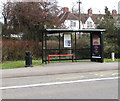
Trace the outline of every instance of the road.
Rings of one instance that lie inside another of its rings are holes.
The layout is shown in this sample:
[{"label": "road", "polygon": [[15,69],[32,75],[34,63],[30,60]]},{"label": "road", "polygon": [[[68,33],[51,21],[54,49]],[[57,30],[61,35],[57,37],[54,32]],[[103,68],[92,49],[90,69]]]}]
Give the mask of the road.
[{"label": "road", "polygon": [[55,75],[37,76],[26,77],[12,78],[7,78],[2,80],[2,87],[0,87],[0,90],[2,90],[2,99],[118,99],[118,74],[119,74],[117,70],[113,70],[111,71],[107,71],[91,72],[81,73],[63,74]]}]

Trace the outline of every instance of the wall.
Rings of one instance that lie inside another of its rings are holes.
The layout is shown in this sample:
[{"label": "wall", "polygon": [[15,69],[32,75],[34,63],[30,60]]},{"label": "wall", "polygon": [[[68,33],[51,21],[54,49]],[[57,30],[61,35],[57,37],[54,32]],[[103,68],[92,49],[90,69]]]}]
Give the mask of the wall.
[{"label": "wall", "polygon": [[[64,24],[65,24],[68,29],[79,29],[79,21],[77,20],[65,20]],[[75,22],[76,24],[76,26],[74,27],[71,26],[71,21]]]},{"label": "wall", "polygon": [[[64,25],[65,23],[65,26],[69,29],[79,29],[79,21],[77,20],[65,20]],[[86,21],[87,22],[83,23],[81,22],[80,26],[81,28],[82,29],[95,28],[96,26],[90,16]],[[71,21],[75,22],[76,23],[76,27],[72,27],[71,25]],[[92,26],[93,27],[88,27],[87,23],[88,25],[88,22],[91,22]]]},{"label": "wall", "polygon": [[[91,28],[95,28],[95,25],[92,19],[91,18],[90,16],[86,21],[84,25],[84,28],[88,28],[86,29]],[[88,25],[88,22],[91,22],[91,24],[89,23],[91,25]]]}]

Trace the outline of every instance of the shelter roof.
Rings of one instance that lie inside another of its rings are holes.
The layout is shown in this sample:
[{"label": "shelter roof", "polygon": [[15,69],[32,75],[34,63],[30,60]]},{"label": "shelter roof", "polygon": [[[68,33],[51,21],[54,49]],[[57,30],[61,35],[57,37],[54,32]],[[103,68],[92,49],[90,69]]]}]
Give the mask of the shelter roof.
[{"label": "shelter roof", "polygon": [[87,33],[91,32],[89,33],[94,32],[105,32],[107,30],[103,29],[75,29],[77,30],[73,29],[44,29],[44,32],[49,32],[53,33],[62,32],[89,32]]}]

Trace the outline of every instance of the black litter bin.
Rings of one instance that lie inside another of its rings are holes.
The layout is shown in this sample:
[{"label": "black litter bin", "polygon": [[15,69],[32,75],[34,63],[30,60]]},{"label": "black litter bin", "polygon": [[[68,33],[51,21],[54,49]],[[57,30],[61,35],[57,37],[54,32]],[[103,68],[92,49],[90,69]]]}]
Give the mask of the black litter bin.
[{"label": "black litter bin", "polygon": [[25,54],[25,67],[32,67],[32,58],[31,51],[26,51]]}]

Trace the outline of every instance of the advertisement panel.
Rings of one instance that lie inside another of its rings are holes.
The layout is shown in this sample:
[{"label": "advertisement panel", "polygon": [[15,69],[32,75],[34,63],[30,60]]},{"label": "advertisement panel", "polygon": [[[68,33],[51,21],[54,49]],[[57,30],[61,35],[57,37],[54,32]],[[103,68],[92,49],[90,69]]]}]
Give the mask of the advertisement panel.
[{"label": "advertisement panel", "polygon": [[100,35],[98,34],[93,34],[92,37],[92,58],[101,58],[100,55],[100,51],[101,51],[100,47],[101,47],[100,39]]},{"label": "advertisement panel", "polygon": [[71,47],[71,34],[64,34],[64,47]]}]

